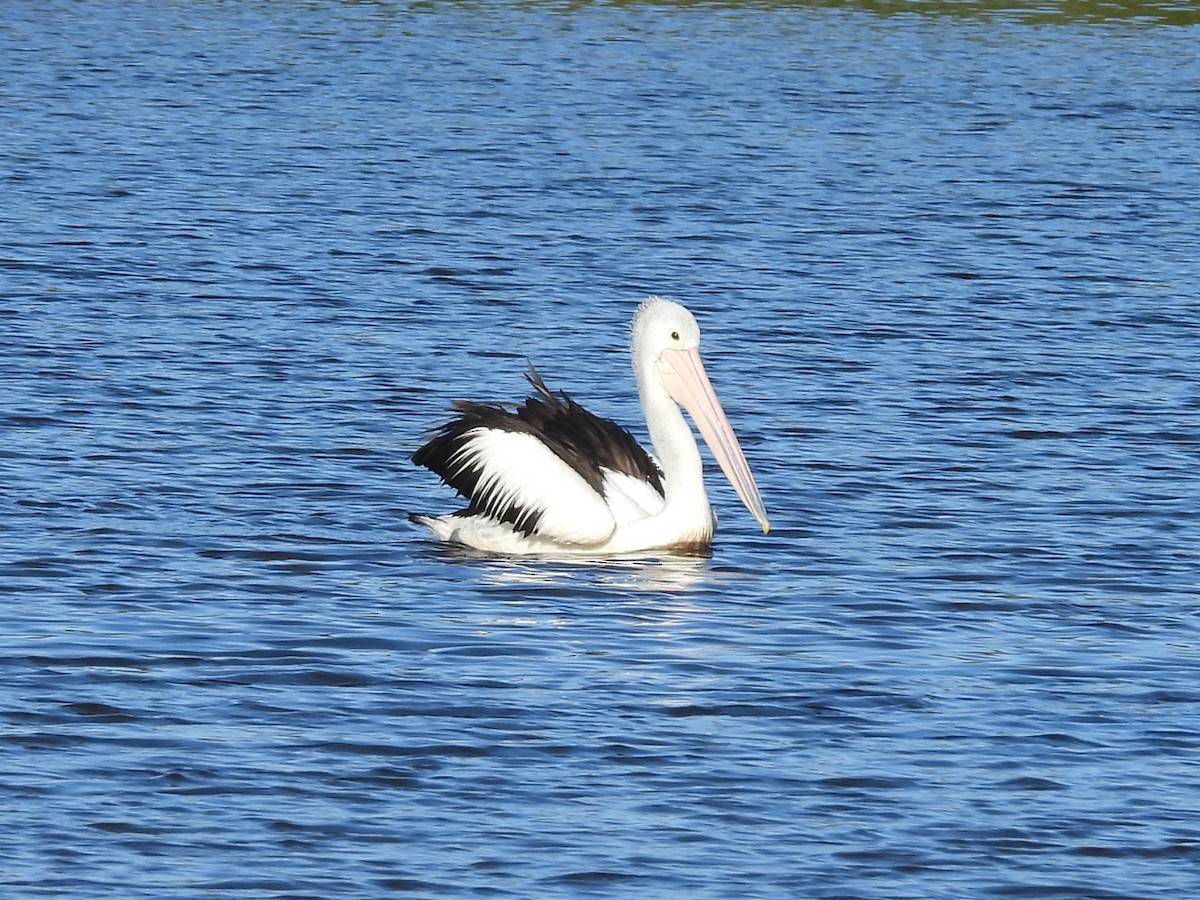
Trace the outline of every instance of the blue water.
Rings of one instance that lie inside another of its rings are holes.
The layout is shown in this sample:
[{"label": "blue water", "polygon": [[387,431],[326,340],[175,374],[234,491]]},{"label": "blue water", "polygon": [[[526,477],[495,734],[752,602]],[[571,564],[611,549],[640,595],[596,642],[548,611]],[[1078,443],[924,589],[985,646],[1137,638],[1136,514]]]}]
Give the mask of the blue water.
[{"label": "blue water", "polygon": [[[1184,6],[1052,4],[1007,14],[977,3],[813,5],[91,2],[6,4],[0,29],[0,798],[4,897],[660,896],[665,897],[1186,897],[1200,892],[1200,351],[1199,17]],[[439,549],[404,514],[453,509],[455,498],[407,459],[456,398],[519,400],[526,358],[593,410],[642,430],[626,346],[628,318],[649,292],[685,301],[702,321],[708,369],[755,471],[775,529],[765,538],[714,467],[708,485],[720,521],[712,558],[560,562],[484,560]]]}]

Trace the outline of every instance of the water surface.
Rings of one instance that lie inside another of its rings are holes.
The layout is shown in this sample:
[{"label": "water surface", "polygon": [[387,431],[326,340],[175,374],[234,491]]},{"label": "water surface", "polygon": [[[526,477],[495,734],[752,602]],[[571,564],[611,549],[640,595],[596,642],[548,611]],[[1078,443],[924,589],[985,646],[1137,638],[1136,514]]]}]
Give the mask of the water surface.
[{"label": "water surface", "polygon": [[[456,896],[1185,897],[1200,889],[1197,470],[1200,429],[1195,168],[1200,76],[1195,18],[1179,7],[1052,4],[1006,12],[990,4],[340,4],[41,2],[0,13],[0,344],[0,529],[0,780],[8,845],[0,875],[12,896]],[[746,449],[776,528],[765,538],[713,467],[708,485],[721,521],[711,560],[495,561],[445,551],[405,521],[406,512],[451,509],[455,499],[407,459],[456,398],[519,400],[526,357],[556,386],[644,437],[626,350],[628,318],[649,292],[685,301],[702,320],[707,367]]]}]

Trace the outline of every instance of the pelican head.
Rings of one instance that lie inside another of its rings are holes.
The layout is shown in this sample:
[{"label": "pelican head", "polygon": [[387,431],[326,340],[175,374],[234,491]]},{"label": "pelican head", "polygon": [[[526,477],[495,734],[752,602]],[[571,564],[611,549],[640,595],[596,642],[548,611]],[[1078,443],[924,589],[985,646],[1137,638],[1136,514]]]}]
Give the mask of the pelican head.
[{"label": "pelican head", "polygon": [[769,530],[769,522],[760,494],[738,441],[709,381],[699,354],[700,328],[691,312],[681,305],[659,297],[650,297],[639,307],[632,324],[632,345],[633,363],[645,404],[650,398],[644,394],[659,392],[687,411],[725,475],[766,534]]}]

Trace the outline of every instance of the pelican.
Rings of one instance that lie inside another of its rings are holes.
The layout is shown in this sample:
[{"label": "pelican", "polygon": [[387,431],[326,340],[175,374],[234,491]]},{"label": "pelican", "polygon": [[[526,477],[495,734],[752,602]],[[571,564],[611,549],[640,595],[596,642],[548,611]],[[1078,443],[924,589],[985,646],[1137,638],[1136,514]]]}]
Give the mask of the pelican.
[{"label": "pelican", "polygon": [[656,296],[644,300],[633,317],[631,349],[638,390],[657,462],[618,424],[590,413],[562,392],[551,392],[530,363],[528,378],[536,394],[514,409],[461,401],[452,406],[458,414],[412,455],[413,462],[434,472],[468,502],[465,510],[447,515],[410,514],[411,521],[429,528],[439,540],[496,554],[613,555],[650,551],[704,555],[711,544],[715,521],[705,490],[699,448],[680,407],[686,409],[745,506],[767,534],[770,522],[743,452],[708,379],[699,354],[700,329],[693,315],[681,305]]}]

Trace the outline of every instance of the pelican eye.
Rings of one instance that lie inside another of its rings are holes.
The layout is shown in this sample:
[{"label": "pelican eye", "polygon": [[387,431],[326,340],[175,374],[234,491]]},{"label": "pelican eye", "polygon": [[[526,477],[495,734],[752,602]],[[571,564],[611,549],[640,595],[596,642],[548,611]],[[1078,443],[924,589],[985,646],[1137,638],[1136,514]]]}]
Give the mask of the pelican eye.
[{"label": "pelican eye", "polygon": [[672,331],[670,336],[673,341],[680,341],[680,335],[678,331]]}]

